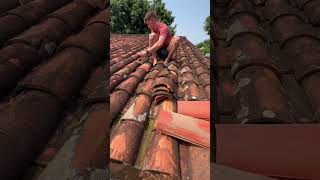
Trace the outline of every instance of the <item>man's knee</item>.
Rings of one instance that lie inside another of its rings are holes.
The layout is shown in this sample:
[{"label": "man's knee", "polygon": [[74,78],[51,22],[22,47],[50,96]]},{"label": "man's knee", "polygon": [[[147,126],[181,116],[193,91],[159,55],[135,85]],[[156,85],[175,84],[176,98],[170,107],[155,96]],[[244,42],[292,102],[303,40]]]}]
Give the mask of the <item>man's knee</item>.
[{"label": "man's knee", "polygon": [[149,40],[156,40],[157,36],[156,33],[153,32],[149,34]]},{"label": "man's knee", "polygon": [[176,35],[173,37],[175,42],[178,43],[180,42],[181,38],[178,36]]}]

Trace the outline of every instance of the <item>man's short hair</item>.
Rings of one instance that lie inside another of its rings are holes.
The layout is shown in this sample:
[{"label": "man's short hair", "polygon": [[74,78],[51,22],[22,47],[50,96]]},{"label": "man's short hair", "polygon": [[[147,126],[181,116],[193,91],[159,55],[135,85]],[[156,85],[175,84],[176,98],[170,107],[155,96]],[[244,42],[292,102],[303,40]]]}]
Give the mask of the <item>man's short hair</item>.
[{"label": "man's short hair", "polygon": [[157,20],[158,19],[157,14],[155,10],[151,10],[147,12],[144,18],[144,23],[146,23],[150,20],[152,19]]}]

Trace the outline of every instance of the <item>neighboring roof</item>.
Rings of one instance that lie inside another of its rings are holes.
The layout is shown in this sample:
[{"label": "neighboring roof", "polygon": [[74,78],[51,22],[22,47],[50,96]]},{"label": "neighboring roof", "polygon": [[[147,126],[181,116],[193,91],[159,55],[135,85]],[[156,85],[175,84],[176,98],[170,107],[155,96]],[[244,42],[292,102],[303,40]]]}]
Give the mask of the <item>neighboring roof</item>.
[{"label": "neighboring roof", "polygon": [[161,109],[169,111],[177,112],[177,101],[200,101],[209,100],[210,96],[210,60],[203,55],[190,41],[182,36],[178,49],[168,67],[163,67],[163,60],[158,61],[156,65],[152,67],[150,60],[146,58],[137,58],[136,53],[148,47],[148,35],[131,35],[111,34],[110,67],[110,113],[112,124],[111,124],[110,147],[111,175],[120,178],[138,178],[139,174],[144,177],[152,179],[167,178],[165,177],[188,179],[209,179],[210,171],[210,150],[161,134],[158,130],[154,129],[154,122],[158,113]]},{"label": "neighboring roof", "polygon": [[270,0],[266,1],[246,0],[242,1],[236,0],[217,0],[214,22],[214,62],[218,74],[217,91],[218,109],[220,117],[218,123],[228,124],[233,123],[310,123],[319,122],[320,116],[320,99],[318,86],[319,82],[320,32],[319,22],[320,10],[320,1],[310,1],[290,0],[290,4],[287,0]]},{"label": "neighboring roof", "polygon": [[[106,177],[107,155],[107,117],[108,99],[105,70],[108,55],[109,41],[109,11],[104,8],[109,4],[105,1],[90,1],[88,4],[86,0],[49,0],[17,1],[5,0],[0,2],[0,92],[1,102],[0,109],[0,175],[1,179],[21,179],[26,170],[30,169],[27,174],[34,177],[39,174],[43,177],[49,176],[54,179],[68,179],[72,176],[84,176],[83,169],[91,168],[96,169],[100,176]],[[62,158],[70,158],[63,161],[59,155],[64,153],[69,155]],[[48,165],[43,174],[39,169],[43,169]],[[62,170],[56,167],[69,167]],[[96,174],[95,170],[88,173]]]}]

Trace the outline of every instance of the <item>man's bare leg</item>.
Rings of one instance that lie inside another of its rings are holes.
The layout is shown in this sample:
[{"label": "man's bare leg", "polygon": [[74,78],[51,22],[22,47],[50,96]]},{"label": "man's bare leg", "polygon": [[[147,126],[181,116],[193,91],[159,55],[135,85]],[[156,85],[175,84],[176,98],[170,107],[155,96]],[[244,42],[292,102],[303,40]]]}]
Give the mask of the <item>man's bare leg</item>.
[{"label": "man's bare leg", "polygon": [[[156,33],[153,32],[149,34],[149,47],[151,47],[158,41],[158,37]],[[157,63],[157,59],[156,52],[152,52],[151,57],[153,60],[153,66]]]},{"label": "man's bare leg", "polygon": [[178,46],[180,41],[180,37],[176,35],[174,36],[173,36],[172,40],[171,40],[167,49],[169,53],[168,52],[168,57],[166,59],[164,63],[164,65],[167,65],[171,59],[171,58],[176,50]]}]

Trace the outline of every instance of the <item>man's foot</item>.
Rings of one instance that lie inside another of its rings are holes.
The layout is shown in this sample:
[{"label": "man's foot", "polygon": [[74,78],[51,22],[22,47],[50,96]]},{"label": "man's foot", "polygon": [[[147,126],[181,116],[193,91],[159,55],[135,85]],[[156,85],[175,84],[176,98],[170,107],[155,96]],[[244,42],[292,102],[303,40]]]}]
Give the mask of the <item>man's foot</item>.
[{"label": "man's foot", "polygon": [[153,62],[153,66],[155,66],[157,63],[157,58],[154,58]]},{"label": "man's foot", "polygon": [[169,59],[166,59],[164,62],[164,66],[167,67],[169,62]]}]

